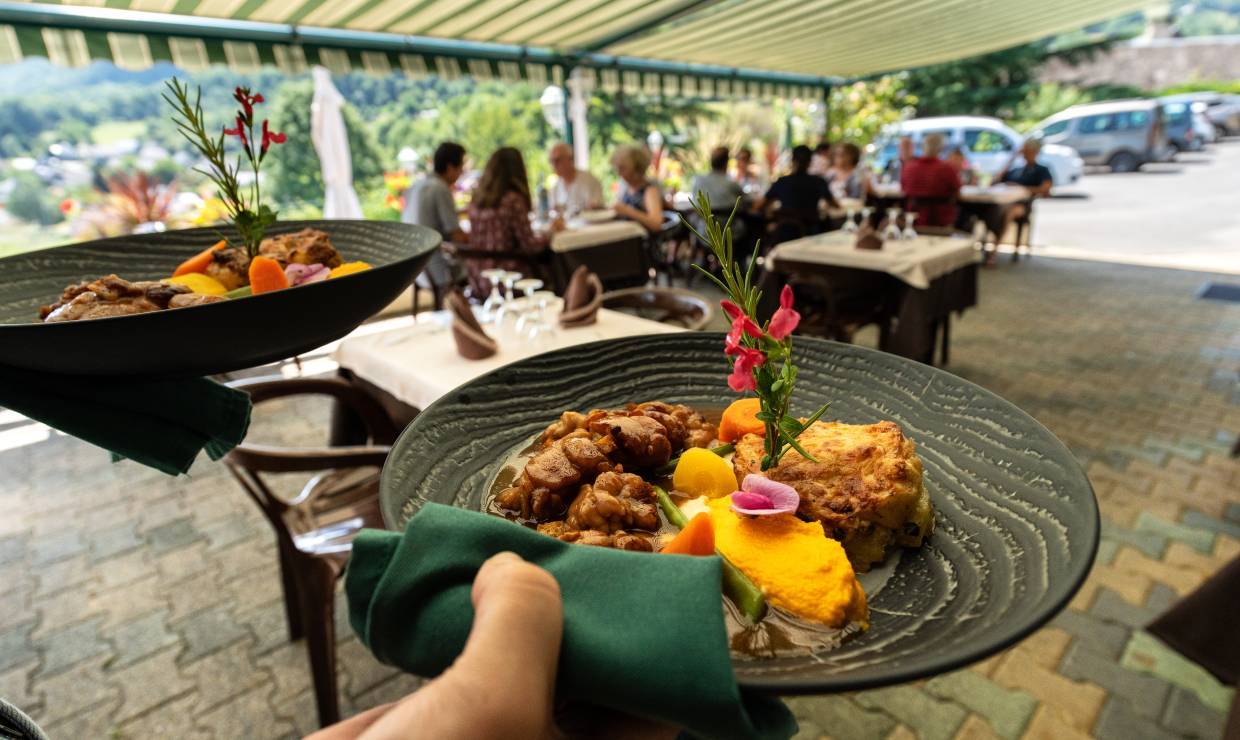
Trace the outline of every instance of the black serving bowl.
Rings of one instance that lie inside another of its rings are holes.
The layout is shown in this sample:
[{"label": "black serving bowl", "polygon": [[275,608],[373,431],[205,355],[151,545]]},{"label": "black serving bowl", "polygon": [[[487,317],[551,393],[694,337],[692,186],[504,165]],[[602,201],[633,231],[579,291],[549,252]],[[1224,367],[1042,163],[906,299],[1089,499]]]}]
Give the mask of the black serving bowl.
[{"label": "black serving bowl", "polygon": [[328,220],[279,222],[268,229],[269,236],[311,227],[327,232],[345,261],[366,261],[373,268],[356,274],[264,294],[192,307],[93,320],[47,323],[38,321],[39,307],[54,302],[67,285],[113,273],[132,281],[166,278],[184,260],[226,236],[236,244],[236,233],[229,228],[213,227],[109,238],[41,250],[0,260],[0,365],[68,375],[131,377],[198,376],[236,370],[291,357],[342,337],[394,300],[413,280],[440,242],[440,235],[427,228],[394,222]]},{"label": "black serving bowl", "polygon": [[[1012,645],[1038,628],[1066,605],[1090,570],[1098,542],[1099,518],[1096,500],[1084,472],[1065,446],[1034,419],[998,396],[941,370],[889,354],[821,340],[798,338],[794,345],[799,370],[793,411],[806,415],[828,400],[832,403],[826,418],[852,423],[894,420],[916,444],[936,513],[936,529],[920,549],[903,551],[888,581],[870,598],[871,627],[838,647],[809,657],[733,660],[740,685],[779,694],[837,692],[900,683],[962,667]],[[479,511],[499,467],[566,409],[586,410],[656,399],[719,408],[737,397],[727,386],[722,334],[689,332],[595,342],[533,357],[496,370],[459,387],[423,411],[402,434],[383,469],[381,502],[387,526],[398,530],[428,500]]]}]

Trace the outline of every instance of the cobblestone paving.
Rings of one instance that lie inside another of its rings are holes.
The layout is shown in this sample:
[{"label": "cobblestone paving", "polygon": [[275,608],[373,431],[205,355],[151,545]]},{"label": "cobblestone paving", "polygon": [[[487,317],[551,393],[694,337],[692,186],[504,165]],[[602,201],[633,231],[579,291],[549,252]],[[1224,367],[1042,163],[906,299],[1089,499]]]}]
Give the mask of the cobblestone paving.
[{"label": "cobblestone paving", "polygon": [[[1240,552],[1240,463],[1226,455],[1240,427],[1240,306],[1193,299],[1205,275],[1037,259],[984,272],[980,308],[956,323],[952,371],[1000,393],[1042,421],[1074,450],[1093,480],[1104,518],[1102,549],[1090,579],[1062,616],[1015,648],[962,671],[918,683],[844,696],[791,699],[805,738],[1094,737],[1109,738],[1218,737],[1232,692],[1141,630],[1144,624]],[[109,465],[103,452],[0,413],[0,684],[0,695],[24,708],[56,738],[260,738],[294,736],[313,729],[314,713],[304,646],[286,638],[273,538],[256,508],[219,466],[202,461],[178,481],[127,462]],[[339,619],[340,681],[344,711],[351,712],[400,697],[417,682],[375,663]],[[286,404],[264,408],[255,441],[313,444],[326,423],[326,406]]]}]

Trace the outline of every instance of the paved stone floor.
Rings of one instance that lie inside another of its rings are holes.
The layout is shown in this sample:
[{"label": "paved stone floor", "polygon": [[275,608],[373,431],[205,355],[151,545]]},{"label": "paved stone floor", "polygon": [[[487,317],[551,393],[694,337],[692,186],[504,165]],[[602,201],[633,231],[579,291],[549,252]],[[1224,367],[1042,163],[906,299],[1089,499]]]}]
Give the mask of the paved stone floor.
[{"label": "paved stone floor", "polygon": [[[1240,305],[1195,300],[1202,274],[1078,262],[1039,259],[984,272],[980,308],[957,323],[952,371],[997,391],[1030,412],[1068,443],[1088,469],[1104,515],[1103,546],[1091,577],[1066,612],[1022,644],[973,667],[925,682],[839,697],[793,699],[803,738],[1096,737],[1107,738],[1218,737],[1232,692],[1143,632],[1140,626],[1240,552],[1240,463],[1226,455],[1240,425]],[[111,465],[102,452],[0,412],[0,679],[0,695],[27,709],[55,738],[260,738],[289,736],[311,730],[314,717],[304,647],[286,640],[272,536],[257,511],[220,467],[201,461],[190,476],[174,480],[127,462]],[[399,697],[417,684],[369,658],[342,622],[339,630],[340,680],[346,712]],[[287,404],[267,409],[254,430],[259,441],[312,442],[326,420],[326,407]]]}]

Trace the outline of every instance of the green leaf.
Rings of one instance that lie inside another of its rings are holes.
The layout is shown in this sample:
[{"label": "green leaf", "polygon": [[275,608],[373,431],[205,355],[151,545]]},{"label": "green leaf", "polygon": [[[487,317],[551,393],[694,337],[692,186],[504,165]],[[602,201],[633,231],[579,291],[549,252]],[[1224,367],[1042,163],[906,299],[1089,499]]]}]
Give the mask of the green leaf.
[{"label": "green leaf", "polygon": [[766,423],[775,423],[777,420],[775,415],[771,412],[763,410],[755,414],[755,418]]},{"label": "green leaf", "polygon": [[[771,391],[778,393],[786,384],[785,380],[781,378],[771,385]],[[783,375],[783,373],[780,374]]]}]

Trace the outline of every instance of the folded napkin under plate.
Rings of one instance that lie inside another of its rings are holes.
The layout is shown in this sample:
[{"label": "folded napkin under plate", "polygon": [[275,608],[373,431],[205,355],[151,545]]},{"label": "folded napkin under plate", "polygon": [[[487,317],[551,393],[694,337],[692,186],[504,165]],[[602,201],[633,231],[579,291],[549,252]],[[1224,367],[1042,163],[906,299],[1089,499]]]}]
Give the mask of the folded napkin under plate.
[{"label": "folded napkin under plate", "polygon": [[361,641],[383,662],[429,678],[449,667],[465,644],[472,622],[471,585],[478,568],[489,556],[508,550],[549,571],[559,582],[563,600],[564,627],[557,681],[557,699],[601,706],[677,726],[696,736],[724,739],[787,738],[796,732],[796,723],[788,709],[777,698],[740,691],[732,670],[720,594],[719,558],[639,553],[565,543],[495,516],[428,503],[411,519],[404,534],[364,529],[355,541],[346,576],[350,621]]}]

